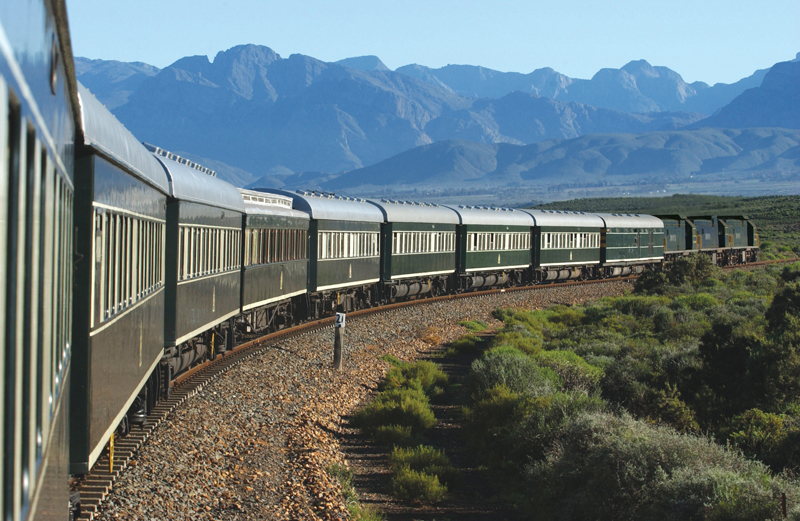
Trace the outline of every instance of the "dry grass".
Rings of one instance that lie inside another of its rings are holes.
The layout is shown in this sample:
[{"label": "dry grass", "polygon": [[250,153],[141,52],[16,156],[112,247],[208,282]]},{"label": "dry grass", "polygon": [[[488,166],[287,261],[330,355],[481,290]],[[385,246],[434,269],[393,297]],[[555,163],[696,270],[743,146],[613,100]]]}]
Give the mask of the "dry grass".
[{"label": "dry grass", "polygon": [[432,325],[429,325],[419,330],[417,335],[420,340],[432,346],[436,346],[441,344],[443,340],[439,332],[438,328]]}]

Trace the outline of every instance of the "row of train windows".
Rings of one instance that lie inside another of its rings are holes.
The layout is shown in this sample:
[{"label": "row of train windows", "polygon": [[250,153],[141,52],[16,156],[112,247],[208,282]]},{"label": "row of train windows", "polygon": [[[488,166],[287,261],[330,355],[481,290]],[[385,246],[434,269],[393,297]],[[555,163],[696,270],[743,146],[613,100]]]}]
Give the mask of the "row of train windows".
[{"label": "row of train windows", "polygon": [[542,233],[541,238],[541,249],[569,249],[592,248],[600,248],[600,233],[558,233]]},{"label": "row of train windows", "polygon": [[307,258],[307,231],[299,229],[246,229],[245,234],[245,266],[292,261]]},{"label": "row of train windows", "polygon": [[241,264],[240,253],[240,241],[241,231],[237,229],[229,229],[184,225],[179,226],[179,281],[240,269]]},{"label": "row of train windows", "polygon": [[[103,322],[122,312],[148,296],[163,286],[164,223],[135,217],[116,211],[99,208],[94,208],[96,277],[99,281],[99,321]],[[92,320],[96,315],[93,310]]]},{"label": "row of train windows", "polygon": [[530,249],[530,234],[526,232],[521,233],[517,232],[475,232],[467,234],[467,251],[497,251],[526,250]]},{"label": "row of train windows", "polygon": [[455,232],[393,232],[392,239],[392,254],[434,253],[449,252],[455,252]]},{"label": "row of train windows", "polygon": [[349,258],[372,257],[378,256],[378,232],[318,232],[318,260]]},{"label": "row of train windows", "polygon": [[5,491],[2,512],[5,519],[27,510],[48,446],[53,417],[62,398],[64,374],[68,363],[72,328],[73,224],[72,216],[73,192],[38,137],[35,127],[23,117],[21,107],[0,76],[0,134],[4,139],[0,146],[0,182],[5,188],[0,204],[6,213],[0,227],[0,293],[5,297],[1,304],[4,343],[0,398],[6,421],[0,431],[0,444],[4,445],[4,460],[0,483]]}]

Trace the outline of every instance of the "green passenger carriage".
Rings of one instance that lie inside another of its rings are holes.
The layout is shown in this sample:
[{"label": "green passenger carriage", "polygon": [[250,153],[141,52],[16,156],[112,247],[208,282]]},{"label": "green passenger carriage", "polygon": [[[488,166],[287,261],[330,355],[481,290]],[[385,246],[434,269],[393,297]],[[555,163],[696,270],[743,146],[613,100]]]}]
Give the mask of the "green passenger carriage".
[{"label": "green passenger carriage", "polygon": [[474,289],[512,283],[517,284],[530,281],[531,251],[531,231],[534,221],[530,214],[517,210],[493,207],[460,205],[451,207],[458,215],[460,223],[457,229],[457,269],[459,289]]},{"label": "green passenger carriage", "polygon": [[218,179],[213,171],[152,145],[146,145],[163,166],[170,180],[170,195],[168,199],[165,258],[165,273],[166,283],[164,324],[165,364],[175,374],[208,357],[233,345],[234,318],[240,313],[241,281],[241,241],[244,207],[241,195],[235,187]]},{"label": "green passenger carriage", "polygon": [[76,264],[74,304],[74,370],[83,377],[74,380],[72,388],[70,469],[73,474],[84,474],[91,468],[116,429],[126,434],[132,423],[141,422],[156,402],[164,343],[163,317],[165,297],[164,264],[164,245],[168,180],[160,164],[110,112],[81,84],[79,94],[83,112],[82,142],[77,149],[75,218],[77,252],[83,258]]},{"label": "green passenger carriage", "polygon": [[584,278],[597,276],[600,263],[600,254],[601,232],[604,226],[603,220],[596,215],[581,212],[544,210],[521,210],[531,215],[534,220],[533,237],[533,262],[535,282]]},{"label": "green passenger carriage", "polygon": [[370,306],[375,295],[380,276],[379,234],[383,216],[379,209],[364,199],[339,196],[325,192],[299,191],[295,193],[276,189],[256,188],[259,192],[283,195],[293,198],[293,209],[307,213],[310,217],[309,232],[309,312],[311,317],[318,317],[338,309],[345,312]]},{"label": "green passenger carriage", "polygon": [[385,199],[380,201],[369,201],[381,210],[385,222],[381,226],[381,238],[382,260],[380,274],[384,301],[430,293],[434,295],[443,294],[454,287],[453,276],[456,269],[456,228],[459,223],[458,214],[449,208],[433,204],[389,200]]},{"label": "green passenger carriage", "polygon": [[295,304],[300,300],[292,298],[305,294],[307,290],[308,264],[308,239],[309,215],[292,209],[292,198],[285,196],[240,189],[245,209],[243,250],[241,311],[250,330],[261,330],[266,328],[279,329],[289,326],[298,318],[305,318]]},{"label": "green passenger carriage", "polygon": [[641,273],[644,269],[644,265],[664,261],[664,226],[662,221],[656,217],[642,214],[612,214],[602,213],[597,215],[604,221],[604,227],[601,231],[601,263],[603,267],[603,274],[607,277],[627,275],[631,273]]},{"label": "green passenger carriage", "polygon": [[0,5],[0,391],[2,465],[0,471],[0,510],[3,520],[65,519],[69,500],[68,481],[68,417],[73,369],[72,314],[74,251],[73,193],[75,188],[73,173],[75,122],[81,118],[64,1],[4,1]]}]

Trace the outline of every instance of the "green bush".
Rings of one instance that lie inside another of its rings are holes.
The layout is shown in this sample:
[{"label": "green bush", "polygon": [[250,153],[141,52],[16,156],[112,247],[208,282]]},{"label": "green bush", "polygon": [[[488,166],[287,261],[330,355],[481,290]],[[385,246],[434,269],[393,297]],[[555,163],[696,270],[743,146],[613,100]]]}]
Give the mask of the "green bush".
[{"label": "green bush", "polygon": [[[773,477],[763,464],[748,460],[738,453],[719,446],[706,438],[677,434],[671,428],[653,427],[627,416],[618,417],[604,413],[581,414],[570,421],[544,458],[530,466],[527,471],[529,490],[534,499],[534,505],[545,518],[610,520],[625,519],[658,520],[699,519],[764,520],[775,518],[779,512],[780,492],[786,492],[789,498],[800,497],[800,491],[795,484]],[[793,510],[800,513],[796,505]]]},{"label": "green bush", "polygon": [[707,293],[699,292],[675,297],[672,301],[671,306],[674,309],[681,306],[687,307],[695,311],[702,311],[710,309],[720,302],[713,296]]},{"label": "green bush", "polygon": [[603,371],[597,367],[589,364],[577,354],[571,351],[542,351],[531,358],[540,366],[550,368],[559,376],[565,389],[581,391],[591,394],[599,391],[600,383],[603,376]]},{"label": "green bush", "polygon": [[416,447],[405,449],[396,447],[389,456],[389,462],[391,466],[396,472],[405,467],[415,471],[435,476],[443,483],[451,486],[457,477],[456,471],[452,466],[449,458],[445,455],[444,451],[435,449],[429,446],[420,445]]},{"label": "green bush", "polygon": [[662,296],[649,296],[629,295],[611,299],[608,301],[614,309],[622,313],[634,316],[638,318],[647,317],[652,317],[656,308],[669,304],[669,298]]},{"label": "green bush", "polygon": [[766,413],[758,409],[752,409],[733,417],[728,425],[721,429],[721,435],[739,447],[749,456],[756,456],[777,448],[783,441],[786,435],[784,428],[784,419],[782,415]]},{"label": "green bush", "polygon": [[[445,386],[448,382],[448,377],[437,364],[429,361],[420,361],[412,364],[406,363],[401,363],[389,370],[380,386],[381,389],[395,389],[403,387],[420,387],[424,392],[429,392],[435,387]],[[412,379],[419,383],[417,384],[411,384]]]},{"label": "green bush", "polygon": [[513,347],[525,353],[534,354],[538,352],[542,349],[543,339],[542,333],[539,331],[532,333],[523,326],[519,325],[507,328],[495,335],[491,345],[496,347],[503,346],[508,346]]},{"label": "green bush", "polygon": [[458,322],[458,324],[473,332],[480,332],[485,330],[488,328],[488,324],[486,322],[478,320],[466,320]]},{"label": "green bush", "polygon": [[533,360],[524,354],[507,349],[501,350],[491,350],[483,354],[480,358],[472,362],[468,379],[468,386],[473,395],[478,397],[501,385],[507,387],[511,392],[525,394],[532,397],[550,394],[560,388],[561,381],[553,370],[545,367],[541,367]]},{"label": "green bush", "polygon": [[508,458],[516,462],[519,469],[533,459],[541,459],[551,447],[566,424],[574,417],[582,413],[604,411],[607,407],[606,403],[600,398],[591,396],[578,392],[567,393],[559,392],[545,398],[534,401],[525,411],[525,416],[509,430],[509,435],[506,439],[508,447]]},{"label": "green bush", "polygon": [[363,430],[371,434],[375,434],[377,427],[393,425],[411,428],[411,433],[416,434],[435,425],[436,419],[429,405],[427,397],[421,389],[398,388],[385,391],[381,393],[368,405],[355,413],[352,419],[352,423],[355,427]]},{"label": "green bush", "polygon": [[800,279],[800,262],[796,262],[783,267],[780,277],[783,281],[787,283],[795,281]]},{"label": "green bush", "polygon": [[440,482],[437,476],[416,471],[406,467],[403,467],[396,472],[391,481],[391,485],[392,495],[399,500],[407,502],[414,502],[418,501],[428,503],[435,503],[439,502],[445,498],[447,493],[447,487]]},{"label": "green bush", "polygon": [[404,446],[408,445],[413,441],[414,437],[410,426],[392,425],[380,425],[374,429],[373,438],[379,444],[390,446]]},{"label": "green bush", "polygon": [[481,350],[483,346],[483,341],[481,338],[471,334],[469,334],[450,343],[448,351],[453,354],[470,354],[475,353]]},{"label": "green bush", "polygon": [[667,278],[666,273],[652,269],[648,269],[638,278],[634,284],[634,293],[638,294],[653,295],[663,293],[667,282]]},{"label": "green bush", "polygon": [[527,416],[533,412],[540,402],[549,398],[534,398],[513,392],[503,385],[499,385],[486,393],[470,407],[463,409],[466,420],[466,433],[467,439],[471,446],[490,459],[500,457],[499,465],[505,465],[504,455],[508,453],[507,438]]},{"label": "green bush", "polygon": [[696,286],[710,279],[718,276],[719,270],[713,263],[710,256],[703,253],[698,252],[686,257],[681,257],[670,264],[667,273],[667,278],[670,283],[677,286],[686,283]]}]

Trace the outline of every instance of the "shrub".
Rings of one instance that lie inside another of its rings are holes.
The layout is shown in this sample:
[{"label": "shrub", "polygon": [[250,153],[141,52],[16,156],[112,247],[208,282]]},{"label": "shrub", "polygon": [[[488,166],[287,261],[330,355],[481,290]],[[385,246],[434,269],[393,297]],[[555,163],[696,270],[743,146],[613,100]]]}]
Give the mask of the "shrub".
[{"label": "shrub", "polygon": [[477,352],[483,347],[483,342],[481,338],[471,334],[469,334],[456,340],[451,343],[448,350],[454,354],[468,354]]},{"label": "shrub", "polygon": [[674,309],[681,306],[685,306],[695,311],[703,311],[713,307],[719,303],[715,297],[707,293],[700,292],[677,296],[673,300],[671,306]]},{"label": "shrub", "polygon": [[639,318],[644,317],[652,317],[656,308],[669,304],[669,298],[661,296],[649,296],[629,295],[610,299],[607,301],[615,309],[622,313]]},{"label": "shrub", "polygon": [[796,262],[785,266],[780,274],[780,278],[786,283],[792,282],[796,280],[800,279],[800,262]]},{"label": "shrub", "polygon": [[525,418],[537,407],[537,403],[548,398],[534,399],[526,395],[521,395],[513,392],[503,385],[499,385],[484,394],[483,398],[477,401],[470,407],[464,410],[466,421],[466,432],[468,441],[475,448],[491,458],[497,455],[503,460],[503,455],[508,452],[507,437],[518,425]]},{"label": "shrub", "polygon": [[510,454],[509,458],[517,463],[520,467],[533,459],[542,459],[564,427],[572,418],[582,413],[591,412],[600,412],[606,410],[606,403],[598,397],[592,397],[580,392],[567,393],[559,392],[545,398],[537,400],[526,410],[526,415],[512,430],[509,437]]},{"label": "shrub", "polygon": [[667,384],[666,388],[657,390],[653,394],[653,404],[652,411],[649,417],[650,419],[659,423],[667,423],[676,429],[681,432],[699,432],[700,428],[695,419],[695,414],[681,398],[676,386],[672,386]]},{"label": "shrub", "polygon": [[504,386],[514,393],[523,393],[533,397],[552,393],[560,387],[561,381],[552,369],[541,367],[533,360],[524,354],[505,349],[500,351],[490,350],[472,363],[468,379],[469,390],[477,397],[498,386]]},{"label": "shrub", "polygon": [[543,334],[539,331],[532,333],[523,326],[516,325],[499,332],[494,338],[492,342],[492,346],[511,346],[523,352],[531,354],[536,353],[542,349],[543,339]]},{"label": "shrub", "polygon": [[740,447],[745,453],[751,456],[761,455],[765,452],[776,448],[783,440],[785,436],[784,427],[784,418],[780,415],[762,412],[758,409],[752,409],[733,417],[728,425],[721,430],[721,435]]},{"label": "shrub", "polygon": [[665,272],[649,269],[644,272],[636,281],[634,285],[634,293],[639,294],[658,294],[662,293],[667,282],[667,277]]},{"label": "shrub", "polygon": [[579,307],[571,307],[560,305],[555,305],[548,309],[546,314],[549,325],[558,324],[566,328],[572,327],[576,327],[582,324],[585,315],[583,309]]},{"label": "shrub", "polygon": [[550,518],[611,520],[622,519],[724,519],[737,520],[770,519],[777,515],[780,492],[785,491],[790,498],[799,496],[797,487],[772,476],[763,464],[748,460],[737,452],[716,445],[706,438],[678,434],[669,428],[650,426],[629,416],[616,417],[605,412],[579,415],[568,423],[545,458],[528,467],[527,474],[531,493],[536,495],[535,502]]},{"label": "shrub", "polygon": [[[380,387],[382,389],[395,389],[403,387],[419,387],[426,392],[430,392],[435,386],[445,386],[448,381],[448,377],[437,364],[429,361],[420,361],[412,364],[404,363],[398,364],[387,373]],[[416,380],[418,384],[410,384],[411,380]]]},{"label": "shrub", "polygon": [[560,378],[565,389],[582,391],[588,393],[594,393],[598,391],[600,382],[603,376],[603,371],[597,367],[589,364],[576,353],[569,351],[543,351],[532,357],[538,365],[552,369]]},{"label": "shrub", "polygon": [[416,471],[406,467],[404,467],[398,470],[391,481],[392,495],[401,501],[412,502],[419,501],[429,503],[436,503],[444,499],[447,493],[447,487],[440,482],[437,476]]},{"label": "shrub", "polygon": [[396,425],[410,428],[412,433],[416,434],[435,425],[436,419],[428,403],[428,398],[421,389],[398,388],[385,391],[381,393],[368,405],[354,414],[352,421],[354,426],[367,432],[374,434],[377,428],[381,426]]},{"label": "shrub", "polygon": [[686,257],[682,257],[671,263],[667,272],[667,278],[670,283],[677,286],[686,283],[697,286],[711,278],[717,277],[719,272],[718,268],[713,264],[710,256],[703,253],[698,252]]},{"label": "shrub", "polygon": [[480,332],[485,330],[488,328],[488,324],[486,322],[478,320],[466,320],[458,322],[458,324],[473,332]]},{"label": "shrub", "polygon": [[403,446],[408,445],[412,442],[413,438],[412,430],[410,426],[394,425],[380,425],[374,429],[373,439],[379,444],[391,446],[394,445]]},{"label": "shrub", "polygon": [[405,467],[418,472],[436,476],[443,483],[451,485],[456,478],[456,471],[452,466],[449,459],[442,450],[438,450],[428,446],[421,445],[416,447],[407,449],[399,448],[395,448],[389,456],[389,462],[391,466],[396,472]]}]

